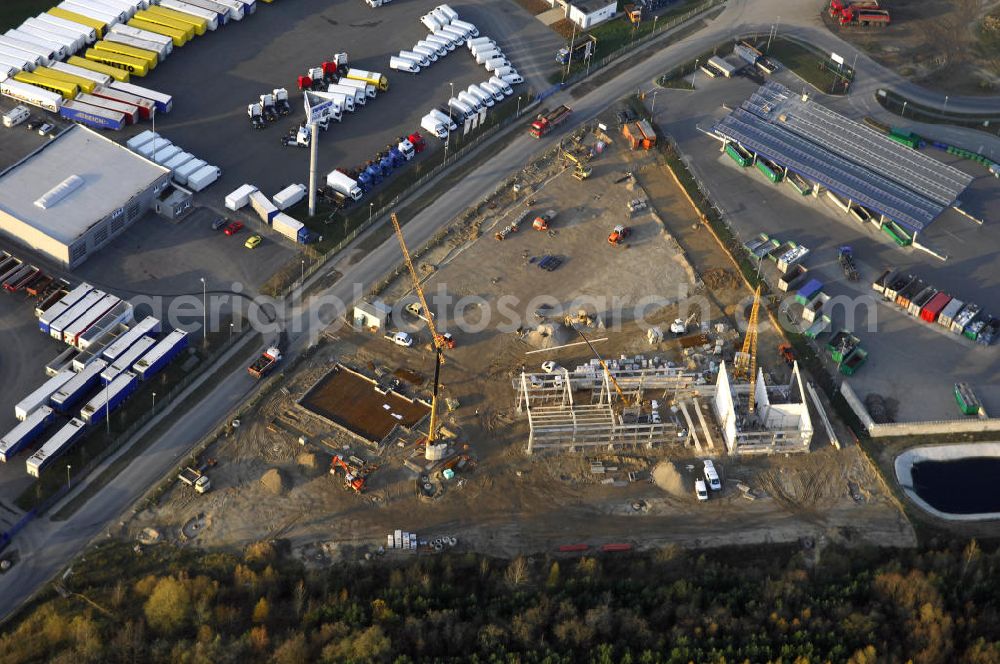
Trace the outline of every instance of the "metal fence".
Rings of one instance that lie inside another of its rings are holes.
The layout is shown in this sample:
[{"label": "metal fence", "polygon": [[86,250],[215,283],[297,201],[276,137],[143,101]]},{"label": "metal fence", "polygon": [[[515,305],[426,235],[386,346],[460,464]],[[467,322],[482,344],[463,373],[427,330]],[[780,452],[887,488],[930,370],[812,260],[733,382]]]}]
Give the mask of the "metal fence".
[{"label": "metal fence", "polygon": [[724,4],[725,0],[706,0],[706,1],[677,17],[662,24],[655,24],[652,30],[647,34],[623,45],[614,51],[604,56],[596,62],[591,62],[585,70],[572,73],[561,83],[561,87],[566,87],[581,81],[617,60],[621,57],[656,38],[664,32],[675,28],[685,23],[700,14],[720,5]]}]

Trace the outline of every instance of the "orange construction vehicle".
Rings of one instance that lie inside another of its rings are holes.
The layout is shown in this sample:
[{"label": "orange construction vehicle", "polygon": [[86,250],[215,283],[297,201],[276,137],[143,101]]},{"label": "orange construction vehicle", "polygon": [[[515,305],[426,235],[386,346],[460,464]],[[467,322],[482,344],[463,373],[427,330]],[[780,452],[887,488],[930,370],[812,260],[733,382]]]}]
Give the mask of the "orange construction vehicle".
[{"label": "orange construction vehicle", "polygon": [[343,469],[345,474],[345,488],[349,488],[359,494],[363,492],[367,481],[368,475],[375,469],[370,467],[351,462],[338,455],[334,455],[331,461],[330,475],[336,475],[337,468]]},{"label": "orange construction vehicle", "polygon": [[779,356],[783,358],[788,365],[788,366],[792,366],[796,359],[796,355],[794,350],[790,344],[786,343],[781,343],[778,347]]},{"label": "orange construction vehicle", "polygon": [[634,4],[625,4],[623,9],[629,20],[634,25],[638,25],[642,19],[642,8]]},{"label": "orange construction vehicle", "polygon": [[619,246],[623,244],[625,239],[630,235],[630,228],[620,224],[615,226],[613,230],[608,237],[608,243],[614,246]]},{"label": "orange construction vehicle", "polygon": [[549,230],[551,222],[553,221],[556,215],[556,211],[552,210],[549,210],[534,219],[532,226],[535,230],[541,231],[545,231]]}]

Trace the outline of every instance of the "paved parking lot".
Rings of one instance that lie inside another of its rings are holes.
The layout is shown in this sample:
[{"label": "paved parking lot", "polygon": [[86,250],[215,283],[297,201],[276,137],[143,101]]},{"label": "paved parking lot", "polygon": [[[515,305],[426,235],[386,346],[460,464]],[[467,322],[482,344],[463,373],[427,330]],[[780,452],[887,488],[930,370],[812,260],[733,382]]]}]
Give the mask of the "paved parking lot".
[{"label": "paved parking lot", "polygon": [[[224,176],[206,192],[205,201],[218,206],[225,194],[248,181],[271,195],[290,183],[307,181],[309,155],[306,149],[280,146],[280,138],[304,119],[301,96],[296,90],[296,77],[339,51],[348,51],[353,66],[384,73],[390,80],[389,90],[334,125],[320,138],[320,178],[335,167],[351,168],[367,160],[401,134],[419,130],[420,118],[432,107],[445,103],[450,95],[450,81],[459,90],[490,77],[462,46],[416,75],[389,70],[389,56],[410,47],[428,33],[418,18],[437,4],[434,0],[399,2],[373,10],[362,2],[331,4],[322,0],[301,0],[297,2],[261,6],[256,14],[207,34],[179,49],[145,79],[136,82],[174,95],[174,110],[158,119],[156,130],[190,153],[222,168]],[[482,34],[496,38],[509,58],[537,88],[546,87],[545,75],[555,67],[554,55],[562,40],[513,2],[452,4],[464,19],[477,25]],[[247,104],[277,86],[289,89],[294,114],[261,131],[251,130],[246,111]],[[144,125],[122,135],[122,139],[149,127]],[[431,138],[430,145],[439,150],[439,142]],[[519,95],[527,92],[527,85],[518,88]]]},{"label": "paved parking lot", "polygon": [[[833,296],[846,295],[860,298],[854,330],[869,353],[868,363],[849,381],[861,396],[874,392],[899,401],[898,421],[959,418],[951,392],[954,381],[967,380],[980,396],[988,412],[1000,412],[1000,384],[994,379],[1000,367],[1000,346],[985,348],[916,320],[892,306],[875,300],[869,285],[886,267],[908,268],[928,282],[966,301],[976,301],[988,312],[1000,313],[1000,273],[994,268],[1000,241],[995,210],[1000,209],[1000,184],[978,167],[930,148],[928,153],[977,177],[962,197],[964,209],[988,221],[982,228],[950,210],[933,223],[921,239],[950,257],[944,262],[916,249],[900,249],[872,226],[863,227],[824,199],[802,198],[789,185],[774,186],[753,169],[741,169],[719,152],[720,144],[698,130],[706,130],[727,111],[722,105],[737,106],[757,87],[747,79],[711,80],[699,75],[696,92],[665,90],[657,93],[656,120],[675,137],[698,177],[703,181],[734,228],[745,240],[761,232],[810,247],[811,251],[804,264],[827,285],[824,290]],[[837,261],[837,249],[850,243],[859,259],[861,282],[846,282]],[[786,71],[780,81],[796,89],[803,87]],[[869,311],[877,315],[877,332],[867,332]],[[828,98],[823,102],[850,116],[857,115]],[[833,326],[844,324],[844,311],[836,311]]]}]

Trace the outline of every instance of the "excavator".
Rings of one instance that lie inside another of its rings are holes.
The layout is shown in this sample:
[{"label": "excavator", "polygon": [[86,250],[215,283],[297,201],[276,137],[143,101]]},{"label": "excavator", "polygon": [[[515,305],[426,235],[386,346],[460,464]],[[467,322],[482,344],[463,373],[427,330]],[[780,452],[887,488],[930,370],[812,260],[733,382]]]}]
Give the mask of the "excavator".
[{"label": "excavator", "polygon": [[345,472],[345,488],[349,488],[359,494],[363,492],[369,475],[373,469],[363,466],[357,465],[345,459],[339,455],[334,455],[331,462],[330,474],[335,475],[338,467]]},{"label": "excavator", "polygon": [[587,179],[592,173],[592,167],[586,163],[585,159],[564,148],[560,148],[561,152],[563,158],[574,165],[574,170],[573,177],[580,181]]},{"label": "excavator", "polygon": [[406,264],[415,290],[419,298],[422,311],[429,313],[423,319],[430,331],[435,354],[435,366],[428,437],[424,440],[426,460],[432,460],[432,450],[436,447],[438,420],[437,416],[441,366],[444,364],[444,350],[454,348],[455,343],[450,334],[438,334],[434,322],[434,318],[428,305],[416,270],[405,242],[397,216],[394,211],[390,217]]}]

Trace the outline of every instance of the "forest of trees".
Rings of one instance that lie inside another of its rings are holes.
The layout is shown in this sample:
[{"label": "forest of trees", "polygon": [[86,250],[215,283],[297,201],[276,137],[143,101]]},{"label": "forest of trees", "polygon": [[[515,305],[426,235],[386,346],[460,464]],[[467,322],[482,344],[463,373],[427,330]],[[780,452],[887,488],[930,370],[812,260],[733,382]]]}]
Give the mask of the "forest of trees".
[{"label": "forest of trees", "polygon": [[780,546],[693,552],[673,547],[650,553],[591,557],[538,557],[503,560],[472,554],[417,555],[335,564],[324,570],[309,570],[287,556],[282,543],[258,543],[239,555],[157,546],[136,554],[124,544],[106,544],[77,561],[72,574],[5,627],[0,638],[0,663],[169,662],[173,663],[432,662],[652,663],[657,662],[837,662],[1000,663],[1000,554],[971,543],[903,551],[824,548],[816,562],[813,553]]}]

